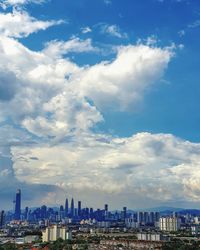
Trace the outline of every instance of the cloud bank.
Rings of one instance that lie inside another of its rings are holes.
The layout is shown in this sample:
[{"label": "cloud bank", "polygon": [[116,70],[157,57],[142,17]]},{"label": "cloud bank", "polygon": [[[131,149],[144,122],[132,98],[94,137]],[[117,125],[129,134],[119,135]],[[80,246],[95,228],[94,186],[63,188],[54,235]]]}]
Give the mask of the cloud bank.
[{"label": "cloud bank", "polygon": [[[96,192],[117,197],[123,196],[130,200],[132,196],[151,200],[159,204],[163,202],[171,202],[184,199],[188,202],[195,202],[199,200],[200,193],[199,186],[199,159],[200,145],[183,140],[169,134],[153,134],[142,132],[127,138],[122,138],[102,133],[95,133],[94,128],[104,121],[104,114],[109,110],[120,112],[134,111],[150,91],[162,78],[168,66],[174,55],[172,48],[142,43],[119,46],[115,55],[112,59],[91,65],[85,64],[80,66],[68,55],[80,53],[101,53],[101,49],[94,45],[92,40],[75,37],[65,41],[56,40],[48,41],[40,51],[34,51],[26,47],[19,39],[54,25],[59,25],[63,21],[40,21],[30,16],[27,12],[14,10],[12,13],[0,13],[0,123],[0,160],[1,166],[0,179],[4,180],[0,186],[6,185],[4,181],[12,179],[14,184],[9,186],[8,191],[19,185],[36,193],[40,188],[43,194],[48,194],[45,201],[42,196],[37,197],[37,202],[51,203],[58,193],[62,194],[68,190],[78,194],[84,190],[85,195],[96,196]],[[25,4],[31,1],[7,1],[5,6],[12,5]],[[114,27],[108,31],[119,38],[118,30]],[[141,204],[138,198],[138,206]],[[31,198],[27,195],[27,200]]]}]

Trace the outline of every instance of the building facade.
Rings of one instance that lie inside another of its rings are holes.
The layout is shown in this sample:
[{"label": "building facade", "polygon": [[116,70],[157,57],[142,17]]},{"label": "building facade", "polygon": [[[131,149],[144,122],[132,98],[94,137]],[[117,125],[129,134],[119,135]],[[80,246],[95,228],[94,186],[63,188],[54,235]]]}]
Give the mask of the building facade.
[{"label": "building facade", "polygon": [[72,239],[71,233],[67,231],[66,227],[58,227],[58,225],[52,225],[54,226],[47,227],[45,231],[42,234],[42,241],[45,242],[55,241],[60,238],[64,240]]},{"label": "building facade", "polygon": [[175,217],[161,217],[159,222],[160,230],[163,231],[167,231],[169,232],[174,231],[178,231],[180,228],[180,222],[179,218]]}]

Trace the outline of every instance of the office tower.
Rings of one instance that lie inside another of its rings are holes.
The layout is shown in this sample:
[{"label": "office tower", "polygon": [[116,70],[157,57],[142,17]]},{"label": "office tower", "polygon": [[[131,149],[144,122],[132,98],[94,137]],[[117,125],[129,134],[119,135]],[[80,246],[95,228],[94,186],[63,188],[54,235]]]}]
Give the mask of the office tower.
[{"label": "office tower", "polygon": [[40,214],[41,212],[41,218],[43,219],[47,218],[47,208],[44,204],[41,208]]},{"label": "office tower", "polygon": [[108,204],[105,204],[104,209],[107,213],[108,211]]},{"label": "office tower", "polygon": [[74,215],[74,199],[72,197],[71,203],[71,207],[70,214],[73,219]]},{"label": "office tower", "polygon": [[86,217],[88,220],[89,216],[89,208],[87,206],[85,210]]},{"label": "office tower", "polygon": [[81,216],[81,201],[78,201],[78,216]]},{"label": "office tower", "polygon": [[144,217],[143,212],[138,212],[137,215],[137,222],[141,224],[142,223],[144,222]]},{"label": "office tower", "polygon": [[105,204],[104,209],[104,214],[106,220],[108,216],[108,204]]},{"label": "office tower", "polygon": [[25,220],[28,220],[28,212],[29,210],[27,206],[25,209],[25,213],[24,214],[25,216]]},{"label": "office tower", "polygon": [[160,217],[160,213],[159,212],[155,212],[155,221],[158,222],[159,222]]},{"label": "office tower", "polygon": [[65,206],[65,217],[67,217],[69,212],[69,208],[68,199],[66,197]]},{"label": "office tower", "polygon": [[63,219],[65,217],[65,213],[63,205],[61,205],[60,208],[60,219]]},{"label": "office tower", "polygon": [[148,212],[144,212],[144,224],[150,223],[149,222],[149,213]]},{"label": "office tower", "polygon": [[125,221],[127,214],[127,207],[123,207],[123,218]]},{"label": "office tower", "polygon": [[20,220],[21,214],[21,191],[19,188],[16,193],[15,206],[15,217],[14,215],[15,219],[16,220]]},{"label": "office tower", "polygon": [[155,213],[154,212],[150,212],[149,215],[149,223],[155,223]]},{"label": "office tower", "polygon": [[0,214],[0,228],[2,228],[4,224],[4,210],[2,210]]}]

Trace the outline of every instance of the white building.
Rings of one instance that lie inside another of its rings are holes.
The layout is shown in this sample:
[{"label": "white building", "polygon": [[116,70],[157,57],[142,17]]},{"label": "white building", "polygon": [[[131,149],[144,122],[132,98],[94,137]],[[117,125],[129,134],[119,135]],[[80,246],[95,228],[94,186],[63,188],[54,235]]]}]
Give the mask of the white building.
[{"label": "white building", "polygon": [[52,225],[54,226],[49,227],[48,226],[44,232],[42,232],[42,238],[43,242],[55,241],[60,238],[64,240],[71,239],[72,239],[72,237],[71,232],[67,232],[67,231],[66,227],[59,227],[56,225]]},{"label": "white building", "polygon": [[138,240],[143,241],[159,241],[163,240],[163,238],[161,234],[155,233],[137,233],[137,236]]},{"label": "white building", "polygon": [[194,217],[194,224],[199,225],[200,224],[199,217],[195,216],[197,217]]},{"label": "white building", "polygon": [[178,231],[180,228],[180,222],[179,218],[175,217],[161,217],[159,221],[160,230],[163,231],[169,231],[167,232],[174,231]]}]

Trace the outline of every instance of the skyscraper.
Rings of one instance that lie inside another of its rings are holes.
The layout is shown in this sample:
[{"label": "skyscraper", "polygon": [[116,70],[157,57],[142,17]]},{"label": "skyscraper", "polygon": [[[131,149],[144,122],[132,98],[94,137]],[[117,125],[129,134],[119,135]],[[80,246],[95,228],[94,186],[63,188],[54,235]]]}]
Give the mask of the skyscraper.
[{"label": "skyscraper", "polygon": [[82,215],[81,214],[81,201],[78,201],[78,216]]},{"label": "skyscraper", "polygon": [[19,188],[16,193],[15,206],[15,220],[20,220],[21,214],[21,191]]},{"label": "skyscraper", "polygon": [[65,206],[65,217],[67,217],[69,212],[69,208],[68,199],[66,197]]},{"label": "skyscraper", "polygon": [[125,220],[127,215],[127,207],[123,207],[123,220]]},{"label": "skyscraper", "polygon": [[107,213],[108,211],[108,204],[105,204],[104,209]]},{"label": "skyscraper", "polygon": [[4,224],[4,211],[3,209],[0,213],[0,228],[2,228]]},{"label": "skyscraper", "polygon": [[25,218],[25,220],[28,220],[28,216],[29,208],[27,206],[25,209],[25,214],[24,212]]},{"label": "skyscraper", "polygon": [[104,216],[106,220],[108,216],[108,204],[105,204],[104,209]]},{"label": "skyscraper", "polygon": [[73,219],[74,215],[74,199],[72,197],[71,203],[71,207],[70,214]]}]

